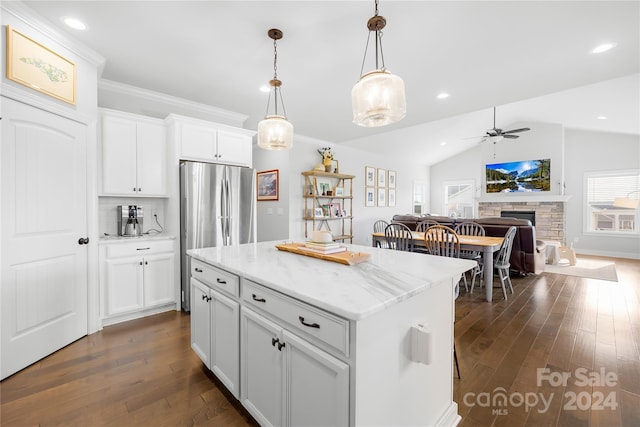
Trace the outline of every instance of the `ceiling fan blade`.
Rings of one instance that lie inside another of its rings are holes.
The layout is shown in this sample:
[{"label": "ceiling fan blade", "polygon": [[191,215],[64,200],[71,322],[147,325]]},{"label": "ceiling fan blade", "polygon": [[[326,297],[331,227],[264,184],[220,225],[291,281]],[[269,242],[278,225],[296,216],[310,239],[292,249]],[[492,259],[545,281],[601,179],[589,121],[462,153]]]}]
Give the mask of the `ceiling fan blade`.
[{"label": "ceiling fan blade", "polygon": [[521,128],[512,130],[504,131],[503,134],[515,133],[519,132],[528,131],[531,129],[529,128]]},{"label": "ceiling fan blade", "polygon": [[515,139],[519,138],[519,135],[503,134],[502,136],[505,138],[511,139]]}]

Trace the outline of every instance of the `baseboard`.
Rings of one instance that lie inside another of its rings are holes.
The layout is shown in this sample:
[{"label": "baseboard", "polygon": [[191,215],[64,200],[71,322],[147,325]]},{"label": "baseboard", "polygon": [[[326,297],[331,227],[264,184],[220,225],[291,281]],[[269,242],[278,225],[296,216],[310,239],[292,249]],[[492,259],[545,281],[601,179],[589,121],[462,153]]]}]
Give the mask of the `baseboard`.
[{"label": "baseboard", "polygon": [[453,427],[457,426],[460,422],[462,418],[457,412],[458,406],[456,402],[452,402],[446,410],[437,421],[436,426],[440,427],[449,426]]},{"label": "baseboard", "polygon": [[582,249],[574,248],[576,254],[581,255],[601,256],[604,257],[619,258],[640,260],[640,253],[617,252],[613,251],[592,250],[586,249]]},{"label": "baseboard", "polygon": [[177,311],[175,303],[170,303],[164,305],[147,309],[115,316],[105,318],[101,319],[102,323],[102,327],[108,326],[123,322],[140,318],[168,311],[176,310]]}]

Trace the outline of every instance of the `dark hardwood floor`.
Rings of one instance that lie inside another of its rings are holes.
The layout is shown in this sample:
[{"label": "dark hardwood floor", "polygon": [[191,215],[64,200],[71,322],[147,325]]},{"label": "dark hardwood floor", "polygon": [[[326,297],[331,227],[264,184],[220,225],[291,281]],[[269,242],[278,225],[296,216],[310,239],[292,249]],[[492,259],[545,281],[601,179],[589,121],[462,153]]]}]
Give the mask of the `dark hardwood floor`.
[{"label": "dark hardwood floor", "polygon": [[[494,289],[494,303],[482,301],[483,290],[461,295],[456,302],[455,338],[462,379],[454,379],[454,399],[458,402],[463,426],[639,426],[640,420],[640,261],[614,259],[620,282],[609,282],[547,273],[513,279],[515,293],[505,302],[499,289]],[[108,327],[100,332],[83,338],[1,382],[0,387],[0,425],[5,426],[244,426],[257,424],[228,395],[190,349],[189,315],[170,312]],[[538,369],[549,368],[541,380]]]}]

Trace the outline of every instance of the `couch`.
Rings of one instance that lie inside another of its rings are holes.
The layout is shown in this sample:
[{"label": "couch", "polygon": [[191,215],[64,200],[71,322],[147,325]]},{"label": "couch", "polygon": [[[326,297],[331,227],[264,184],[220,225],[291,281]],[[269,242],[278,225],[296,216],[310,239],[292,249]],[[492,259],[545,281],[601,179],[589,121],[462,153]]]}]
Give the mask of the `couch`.
[{"label": "couch", "polygon": [[458,223],[472,221],[482,225],[487,236],[503,237],[511,226],[517,226],[510,258],[510,270],[522,274],[539,274],[544,270],[546,246],[544,242],[536,240],[535,228],[529,220],[512,218],[494,217],[472,219],[464,218],[453,218],[444,216],[424,215],[420,216],[414,215],[394,215],[391,222],[398,222],[408,226],[411,230],[415,230],[418,223],[424,220],[434,220],[441,224],[454,228]]}]

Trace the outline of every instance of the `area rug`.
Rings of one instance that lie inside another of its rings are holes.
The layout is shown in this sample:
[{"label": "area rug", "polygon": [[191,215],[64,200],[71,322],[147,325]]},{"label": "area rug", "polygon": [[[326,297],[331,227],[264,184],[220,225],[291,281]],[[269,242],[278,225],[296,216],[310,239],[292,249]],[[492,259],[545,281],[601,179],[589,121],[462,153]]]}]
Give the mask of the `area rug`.
[{"label": "area rug", "polygon": [[584,259],[577,259],[576,265],[572,266],[554,265],[545,264],[545,272],[588,278],[618,282],[618,280],[615,263],[607,261]]}]

